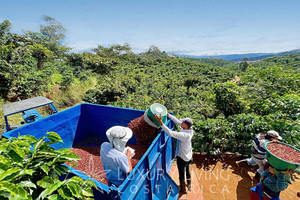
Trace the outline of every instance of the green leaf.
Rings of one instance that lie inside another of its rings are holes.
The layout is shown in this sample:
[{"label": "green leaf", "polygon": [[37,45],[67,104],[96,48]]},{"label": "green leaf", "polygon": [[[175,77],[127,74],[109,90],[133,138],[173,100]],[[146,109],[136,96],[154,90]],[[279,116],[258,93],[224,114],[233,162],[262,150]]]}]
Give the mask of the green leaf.
[{"label": "green leaf", "polygon": [[21,199],[27,197],[28,194],[26,190],[22,187],[17,187],[18,192],[17,193],[17,197],[23,197],[18,199]]},{"label": "green leaf", "polygon": [[43,150],[38,151],[36,155],[36,157],[46,157],[51,158],[52,157],[53,158],[57,156],[58,155],[57,152],[53,151],[51,151],[43,149]]},{"label": "green leaf", "polygon": [[26,190],[24,188],[20,187],[17,186],[13,184],[6,181],[2,181],[4,182],[0,182],[0,189],[1,191],[5,191],[9,192],[11,196],[12,196],[14,197],[9,199],[24,199],[26,198],[28,194]]},{"label": "green leaf", "polygon": [[39,158],[35,156],[34,159],[33,158],[30,164],[30,168],[34,169],[39,167],[45,164],[46,158]]},{"label": "green leaf", "polygon": [[34,142],[38,142],[37,141],[36,137],[35,137],[31,135],[24,135],[20,136],[17,138],[22,139],[30,143],[31,144],[36,143]]},{"label": "green leaf", "polygon": [[56,171],[57,170],[60,174],[65,174],[69,172],[69,168],[67,166],[61,165],[56,166],[54,167]]},{"label": "green leaf", "polygon": [[52,169],[49,171],[49,175],[47,176],[54,178],[54,179],[58,178],[58,173],[57,175],[54,169]]},{"label": "green leaf", "polygon": [[84,183],[84,180],[81,178],[77,176],[75,176],[71,177],[69,180],[68,178],[68,182],[73,182],[77,184],[81,184],[80,185]]},{"label": "green leaf", "polygon": [[45,164],[43,164],[40,168],[48,175],[49,170],[50,171],[49,167]]},{"label": "green leaf", "polygon": [[70,153],[70,154],[61,155],[59,159],[57,160],[60,162],[68,162],[80,160],[79,156],[78,155],[74,153]]},{"label": "green leaf", "polygon": [[69,154],[73,152],[69,149],[64,148],[56,150],[56,152],[58,152],[60,154]]},{"label": "green leaf", "polygon": [[15,145],[12,147],[10,147],[10,149],[7,154],[10,158],[12,158],[13,161],[18,162],[20,163],[23,159],[25,156],[25,152],[19,147]]},{"label": "green leaf", "polygon": [[46,189],[39,195],[38,199],[43,199],[54,192],[55,191],[62,186],[65,182],[65,181],[62,182],[58,180],[56,180],[53,185],[52,185]]},{"label": "green leaf", "polygon": [[22,170],[19,168],[12,168],[10,169],[9,169],[3,173],[1,174],[0,175],[0,181],[11,175],[20,171]]},{"label": "green leaf", "polygon": [[[47,199],[50,200],[64,200],[64,198],[57,194],[53,194],[55,195],[48,196]],[[72,197],[72,199],[73,199],[73,198]]]},{"label": "green leaf", "polygon": [[41,138],[35,143],[33,147],[34,147],[34,150],[35,152],[43,145],[44,141],[43,142],[44,138],[45,137]]},{"label": "green leaf", "polygon": [[35,188],[36,188],[36,185],[30,181],[23,181],[18,184],[18,185],[22,187]]},{"label": "green leaf", "polygon": [[58,192],[64,199],[68,199],[69,200],[69,199],[73,199],[73,196],[69,189],[65,186],[62,186],[58,191]]},{"label": "green leaf", "polygon": [[22,148],[23,147],[31,147],[30,143],[29,143],[25,141],[19,140],[19,139],[16,141],[14,141],[14,144],[19,145],[17,146]]},{"label": "green leaf", "polygon": [[54,162],[50,161],[46,163],[44,163],[48,166],[52,166],[54,164],[52,163]]},{"label": "green leaf", "polygon": [[63,142],[63,141],[59,135],[60,134],[58,134],[54,132],[47,132],[47,135],[46,136],[50,141],[54,143]]},{"label": "green leaf", "polygon": [[[2,189],[0,185],[0,195],[1,199],[0,197],[1,200],[4,199],[6,200],[7,199],[10,197],[10,193],[3,188]],[[5,197],[7,198],[4,198]]]},{"label": "green leaf", "polygon": [[32,175],[35,171],[32,169],[27,169],[23,170],[18,174],[23,176],[26,175]]},{"label": "green leaf", "polygon": [[[1,160],[0,163],[0,174],[1,174],[10,168],[11,168],[11,163],[7,163],[8,160]],[[0,159],[2,159],[1,157]]]},{"label": "green leaf", "polygon": [[0,181],[0,191],[5,191],[10,193],[10,195],[15,196],[16,196],[18,192],[15,185],[6,181],[2,181],[1,183]]},{"label": "green leaf", "polygon": [[81,197],[80,192],[81,189],[79,185],[73,182],[69,182],[68,181],[67,186],[71,192],[73,196],[78,197],[76,198],[80,198]]},{"label": "green leaf", "polygon": [[24,175],[22,176],[27,175],[32,175],[35,171],[32,169],[24,169],[26,170],[22,170],[19,175]]},{"label": "green leaf", "polygon": [[94,196],[93,191],[91,187],[86,187],[82,189],[82,194],[85,196],[89,196],[90,197]]},{"label": "green leaf", "polygon": [[43,188],[49,188],[54,182],[54,180],[49,177],[46,176],[41,179],[42,180],[37,181],[37,185]]},{"label": "green leaf", "polygon": [[5,144],[1,144],[0,147],[0,154],[2,152],[6,152],[9,146],[9,144],[7,143]]}]

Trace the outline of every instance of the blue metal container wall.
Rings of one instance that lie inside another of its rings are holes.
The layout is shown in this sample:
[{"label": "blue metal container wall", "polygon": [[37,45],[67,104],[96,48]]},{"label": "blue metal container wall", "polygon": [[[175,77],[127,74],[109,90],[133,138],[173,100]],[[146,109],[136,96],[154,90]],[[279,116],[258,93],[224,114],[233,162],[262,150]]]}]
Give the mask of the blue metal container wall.
[{"label": "blue metal container wall", "polygon": [[[78,125],[75,137],[73,142],[73,146],[75,146],[81,141],[90,136],[98,137],[103,139],[103,142],[107,141],[106,132],[110,127],[117,125],[127,126],[130,121],[144,114],[144,111],[117,107],[97,105],[84,103],[81,105],[81,114]],[[128,141],[128,144],[136,144],[136,140],[134,136]]]},{"label": "blue metal container wall", "polygon": [[[155,197],[161,197],[157,199],[164,199],[165,186],[170,182],[165,179],[172,179],[166,175],[170,169],[175,156],[174,139],[168,136],[165,132],[161,131],[142,158],[129,176],[118,189],[118,192],[120,196],[120,199],[132,199],[136,200],[143,199],[155,199]],[[173,186],[173,190],[170,195],[177,199],[177,195],[178,191],[177,185],[171,180],[171,185]],[[173,128],[174,126],[173,122],[168,121],[169,128]]]},{"label": "blue metal container wall", "polygon": [[[130,121],[144,114],[145,111],[107,106],[98,105],[83,103],[60,112],[33,123],[25,125],[2,135],[8,138],[11,137],[16,137],[19,135],[32,135],[38,138],[43,137],[47,131],[53,131],[58,133],[62,138],[64,142],[52,145],[55,149],[66,148],[71,148],[88,137],[91,136],[99,138],[103,141],[107,141],[105,132],[112,126],[117,125],[127,126]],[[171,178],[166,175],[169,171],[175,156],[174,139],[168,136],[162,131],[155,139],[135,168],[119,188],[110,187],[93,179],[98,187],[98,191],[94,190],[95,199],[153,199],[165,192],[158,189],[167,184],[163,180]],[[91,179],[90,177],[74,169],[69,167],[72,173],[84,179]],[[136,139],[132,137],[127,144],[136,144]],[[175,126],[169,119],[168,125],[171,129]],[[178,191],[176,187],[171,195],[175,196]],[[171,185],[177,185],[171,180]]]},{"label": "blue metal container wall", "polygon": [[36,122],[30,123],[8,132],[4,133],[3,136],[8,138],[11,137],[18,137],[18,134],[23,135],[32,135],[36,137],[36,138],[40,138],[44,136],[48,132],[54,131],[58,133],[61,137],[64,143],[60,143],[52,145],[51,146],[56,149],[65,148],[71,148],[73,143],[81,112],[81,105],[78,105],[60,112],[50,116],[44,118]]}]

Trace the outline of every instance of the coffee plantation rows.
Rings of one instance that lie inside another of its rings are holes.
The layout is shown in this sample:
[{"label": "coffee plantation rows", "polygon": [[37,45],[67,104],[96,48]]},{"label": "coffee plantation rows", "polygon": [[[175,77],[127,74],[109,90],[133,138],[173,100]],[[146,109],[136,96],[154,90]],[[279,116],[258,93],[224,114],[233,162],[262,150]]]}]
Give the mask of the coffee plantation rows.
[{"label": "coffee plantation rows", "polygon": [[121,63],[114,67],[109,74],[102,75],[96,88],[87,92],[83,100],[93,103],[107,104],[117,106],[143,109],[147,109],[152,103],[157,102],[163,104],[176,115],[181,117],[190,116],[195,120],[195,135],[193,140],[194,150],[217,155],[222,151],[238,152],[244,154],[249,154],[251,149],[252,141],[256,134],[274,129],[280,133],[286,142],[299,147],[300,133],[300,98],[299,94],[300,86],[300,74],[293,71],[274,66],[270,68],[262,69],[254,68],[250,66],[245,73],[230,70],[218,67],[195,63],[177,58],[157,61],[157,63],[145,65],[136,65],[125,63]]},{"label": "coffee plantation rows", "polygon": [[[203,152],[216,155],[223,151],[238,152],[244,154],[249,154],[252,140],[258,133],[273,129],[279,132],[287,143],[300,147],[300,78],[299,67],[297,63],[299,55],[289,56],[294,62],[284,62],[284,58],[280,59],[270,58],[258,63],[248,62],[246,58],[239,64],[217,59],[208,59],[202,60],[181,58],[162,51],[152,45],[147,52],[135,55],[128,44],[107,47],[99,46],[90,52],[78,53],[70,53],[70,48],[61,44],[62,42],[41,33],[28,31],[23,34],[10,33],[11,24],[7,19],[0,24],[0,104],[41,95],[45,96],[53,100],[59,109],[63,109],[84,101],[93,103],[140,109],[146,109],[155,102],[163,104],[178,117],[191,117],[194,121],[195,135],[193,139],[194,151]],[[2,112],[1,116],[0,129],[4,129],[4,122]],[[276,65],[277,60],[280,60],[280,66]]]}]

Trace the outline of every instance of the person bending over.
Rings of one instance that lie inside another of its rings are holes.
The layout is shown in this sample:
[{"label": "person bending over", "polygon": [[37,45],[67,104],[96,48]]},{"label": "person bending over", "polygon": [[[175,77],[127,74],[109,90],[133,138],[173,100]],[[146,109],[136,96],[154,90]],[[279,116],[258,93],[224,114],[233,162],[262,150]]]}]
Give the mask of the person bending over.
[{"label": "person bending over", "polygon": [[264,167],[267,162],[265,144],[270,141],[274,141],[275,142],[279,140],[282,140],[282,137],[276,131],[272,130],[270,130],[265,134],[261,133],[257,135],[255,139],[253,140],[253,144],[252,149],[251,158],[244,159],[236,162],[237,165],[239,166],[240,163],[246,161],[248,165],[249,165],[253,166],[258,165],[259,168],[257,170],[256,177],[259,177],[262,173],[264,171]]}]

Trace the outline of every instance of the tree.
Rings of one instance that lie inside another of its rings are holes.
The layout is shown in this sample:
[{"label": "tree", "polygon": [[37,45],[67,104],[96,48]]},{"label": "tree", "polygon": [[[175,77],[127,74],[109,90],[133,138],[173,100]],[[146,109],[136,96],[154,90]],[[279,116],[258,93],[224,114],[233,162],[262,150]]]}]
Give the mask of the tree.
[{"label": "tree", "polygon": [[37,32],[28,31],[26,32],[25,33],[25,37],[28,38],[29,42],[30,45],[36,44],[34,43],[40,44],[48,49],[53,52],[53,55],[57,58],[61,59],[65,57],[65,53],[71,49],[71,48],[59,44],[55,41],[51,41],[50,38],[49,38],[42,34]]},{"label": "tree", "polygon": [[0,25],[0,36],[2,36],[6,34],[10,31],[11,27],[11,24],[9,20],[4,20]]},{"label": "tree", "polygon": [[43,69],[43,62],[51,57],[52,57],[53,54],[54,53],[45,47],[39,44],[33,44],[35,45],[30,45],[28,46],[31,51],[33,57],[37,59],[38,63],[37,64],[38,69],[41,70]]},{"label": "tree", "polygon": [[9,20],[5,20],[1,23],[0,24],[0,45],[3,45],[4,44],[6,40],[6,36],[9,32],[11,28],[11,22],[10,24]]},{"label": "tree", "polygon": [[113,45],[109,47],[105,47],[100,45],[99,44],[97,48],[91,49],[98,55],[102,57],[106,57],[115,58],[132,53],[131,50],[131,46],[130,48],[129,44],[125,43],[124,45]]},{"label": "tree", "polygon": [[83,67],[87,69],[90,69],[97,73],[104,74],[105,74],[110,71],[113,66],[118,63],[115,60],[110,57],[101,57],[96,54],[85,52],[83,55],[82,62],[83,60]]},{"label": "tree", "polygon": [[164,51],[160,51],[159,48],[153,45],[151,45],[148,50],[148,51],[145,52],[140,54],[140,57],[143,58],[154,59],[167,58],[169,57],[167,53]]},{"label": "tree", "polygon": [[7,95],[9,91],[10,87],[12,83],[12,80],[8,78],[6,74],[7,74],[9,70],[9,66],[6,61],[0,59],[0,95],[2,98],[6,98]]},{"label": "tree", "polygon": [[239,65],[239,69],[242,71],[246,71],[246,70],[249,65],[248,63],[249,59],[250,58],[244,57],[246,58],[243,58]]},{"label": "tree", "polygon": [[40,25],[40,31],[42,34],[50,39],[50,41],[55,42],[59,43],[60,45],[65,37],[66,29],[62,26],[63,25],[54,18],[45,15],[44,14],[43,19],[46,23],[45,25]]}]

